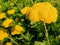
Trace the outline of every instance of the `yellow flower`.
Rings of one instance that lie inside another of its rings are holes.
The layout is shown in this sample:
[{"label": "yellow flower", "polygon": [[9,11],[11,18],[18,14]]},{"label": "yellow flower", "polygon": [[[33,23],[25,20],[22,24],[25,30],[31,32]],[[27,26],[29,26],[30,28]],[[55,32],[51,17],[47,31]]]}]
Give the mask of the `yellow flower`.
[{"label": "yellow flower", "polygon": [[11,19],[6,19],[3,23],[2,25],[6,28],[12,26],[13,22],[13,20]]},{"label": "yellow flower", "polygon": [[26,14],[27,12],[30,8],[31,7],[24,7],[24,8],[20,10],[22,14]]},{"label": "yellow flower", "polygon": [[21,34],[22,30],[23,32],[23,27],[22,27],[18,25],[16,25],[16,26],[12,28],[11,33],[13,35],[17,34]]},{"label": "yellow flower", "polygon": [[3,39],[8,37],[8,35],[6,31],[4,29],[0,28],[0,40],[4,40]]},{"label": "yellow flower", "polygon": [[1,4],[0,6],[0,10],[2,8]]},{"label": "yellow flower", "polygon": [[37,10],[32,9],[29,11],[31,11],[28,16],[29,20],[33,21],[34,22],[40,21],[39,20],[39,16],[37,15],[39,15],[37,11]]},{"label": "yellow flower", "polygon": [[50,4],[51,3],[45,2],[41,2],[43,3],[36,3],[32,6],[28,15],[30,16],[28,16],[31,21],[36,22],[40,20],[44,22],[45,23],[51,24],[49,23],[54,22],[56,22],[57,18],[57,9]]},{"label": "yellow flower", "polygon": [[5,13],[0,13],[0,19],[1,19],[6,17]]},{"label": "yellow flower", "polygon": [[4,45],[13,45],[9,42],[8,42]]},{"label": "yellow flower", "polygon": [[15,12],[15,10],[13,9],[9,10],[6,12],[9,14],[14,14]]}]

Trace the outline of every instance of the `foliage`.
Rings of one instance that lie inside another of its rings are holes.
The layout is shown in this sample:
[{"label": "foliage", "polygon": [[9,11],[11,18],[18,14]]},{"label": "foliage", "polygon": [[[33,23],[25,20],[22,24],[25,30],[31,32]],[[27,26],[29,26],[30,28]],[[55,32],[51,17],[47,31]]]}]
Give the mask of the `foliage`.
[{"label": "foliage", "polygon": [[[48,45],[47,42],[46,38],[45,33],[44,25],[42,21],[34,23],[29,20],[28,19],[25,15],[24,13],[23,15],[20,11],[23,7],[27,6],[31,6],[34,4],[32,3],[43,2],[50,2],[56,9],[57,7],[58,13],[58,18],[56,22],[55,23],[47,24],[46,25],[46,26],[48,30],[49,37],[50,45],[59,45],[60,43],[60,0],[0,0],[0,13],[4,12],[6,15],[6,17],[2,19],[0,19],[0,28],[6,29],[4,30],[7,31],[7,32],[9,36],[10,37],[3,39],[5,40],[0,41],[0,45],[5,45],[5,43],[9,42],[14,45]],[[12,27],[16,26],[14,25],[19,25],[23,27],[24,29],[22,33],[21,31],[21,34],[16,35],[12,35],[11,32]],[[5,28],[3,25],[2,27],[2,23],[6,20],[7,17],[7,19],[10,18],[14,20],[14,21],[13,25],[11,27]],[[7,11],[10,10],[13,9],[15,10],[15,13],[13,14],[8,14]],[[0,35],[1,35],[1,34],[0,33]],[[1,38],[2,38],[2,37],[1,36]]]}]

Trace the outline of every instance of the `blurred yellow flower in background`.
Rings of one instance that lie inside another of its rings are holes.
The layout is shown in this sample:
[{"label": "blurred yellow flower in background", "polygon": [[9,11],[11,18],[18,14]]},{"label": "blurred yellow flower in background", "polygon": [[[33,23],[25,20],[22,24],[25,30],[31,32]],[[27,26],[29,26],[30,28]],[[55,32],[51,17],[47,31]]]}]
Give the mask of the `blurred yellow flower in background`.
[{"label": "blurred yellow flower in background", "polygon": [[6,19],[3,23],[2,25],[6,28],[9,27],[11,27],[13,23],[13,20],[11,19]]},{"label": "blurred yellow flower in background", "polygon": [[22,14],[26,14],[30,8],[31,7],[24,7],[24,8],[20,10]]},{"label": "blurred yellow flower in background", "polygon": [[18,25],[16,25],[16,26],[12,28],[11,33],[13,35],[17,34],[21,34],[22,30],[23,32],[23,27],[22,27]]},{"label": "blurred yellow flower in background", "polygon": [[13,9],[9,10],[6,12],[9,14],[14,14],[15,12],[15,10]]},{"label": "blurred yellow flower in background", "polygon": [[3,13],[0,13],[0,19],[5,18],[6,17],[5,13],[1,12]]},{"label": "blurred yellow flower in background", "polygon": [[8,35],[6,31],[4,29],[0,28],[0,40],[4,40],[3,39],[8,37]]},{"label": "blurred yellow flower in background", "polygon": [[9,42],[8,42],[4,45],[13,45]]},{"label": "blurred yellow flower in background", "polygon": [[1,4],[0,6],[0,10],[2,8]]}]

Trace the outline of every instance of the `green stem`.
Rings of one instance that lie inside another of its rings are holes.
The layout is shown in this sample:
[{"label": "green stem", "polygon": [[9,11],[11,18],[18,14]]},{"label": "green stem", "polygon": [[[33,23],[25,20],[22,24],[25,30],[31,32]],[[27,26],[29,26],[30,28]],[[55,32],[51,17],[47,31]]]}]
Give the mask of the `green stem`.
[{"label": "green stem", "polygon": [[2,40],[1,42],[0,40],[0,45],[3,45],[4,40]]},{"label": "green stem", "polygon": [[11,41],[17,45],[19,45],[11,36],[10,34],[10,37],[8,37]]},{"label": "green stem", "polygon": [[24,5],[27,6],[26,3],[26,2],[27,1],[23,0]]},{"label": "green stem", "polygon": [[33,5],[33,0],[31,0],[31,1]]},{"label": "green stem", "polygon": [[34,4],[35,3],[37,3],[37,0],[35,0]]},{"label": "green stem", "polygon": [[30,41],[29,40],[25,35],[21,33],[22,37],[24,37],[26,40]]},{"label": "green stem", "polygon": [[48,45],[50,45],[48,34],[48,31],[44,22],[44,27],[46,32],[45,35],[47,39],[48,43]]}]

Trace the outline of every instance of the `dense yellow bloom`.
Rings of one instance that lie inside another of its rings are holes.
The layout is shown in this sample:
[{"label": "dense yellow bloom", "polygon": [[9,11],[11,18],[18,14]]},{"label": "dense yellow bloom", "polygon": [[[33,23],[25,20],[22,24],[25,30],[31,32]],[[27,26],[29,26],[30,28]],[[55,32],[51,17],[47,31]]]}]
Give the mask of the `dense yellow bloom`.
[{"label": "dense yellow bloom", "polygon": [[9,42],[8,42],[4,45],[13,45]]},{"label": "dense yellow bloom", "polygon": [[50,4],[51,3],[45,2],[41,2],[43,3],[37,3],[33,4],[33,5],[29,10],[29,12],[27,9],[28,15],[29,20],[34,21],[32,22],[43,21],[45,23],[51,24],[49,23],[54,22],[56,22],[57,18],[57,9]]},{"label": "dense yellow bloom", "polygon": [[1,19],[6,17],[5,13],[0,13],[0,19]]},{"label": "dense yellow bloom", "polygon": [[12,10],[8,10],[7,13],[10,14],[14,14],[15,12],[15,10],[13,8]]},{"label": "dense yellow bloom", "polygon": [[18,25],[16,25],[16,26],[12,28],[11,33],[12,35],[19,34],[23,31],[23,27],[22,27]]},{"label": "dense yellow bloom", "polygon": [[31,11],[28,16],[29,20],[33,21],[34,22],[40,21],[39,20],[39,16],[37,15],[39,15],[37,11],[38,10],[35,10],[31,8],[30,11]]},{"label": "dense yellow bloom", "polygon": [[13,22],[13,20],[11,19],[6,19],[3,23],[2,25],[7,28],[8,27],[12,26]]},{"label": "dense yellow bloom", "polygon": [[31,7],[24,7],[24,8],[20,10],[22,14],[26,14],[30,8]]},{"label": "dense yellow bloom", "polygon": [[3,39],[8,37],[8,35],[6,31],[4,29],[0,28],[0,40],[4,40]]}]

